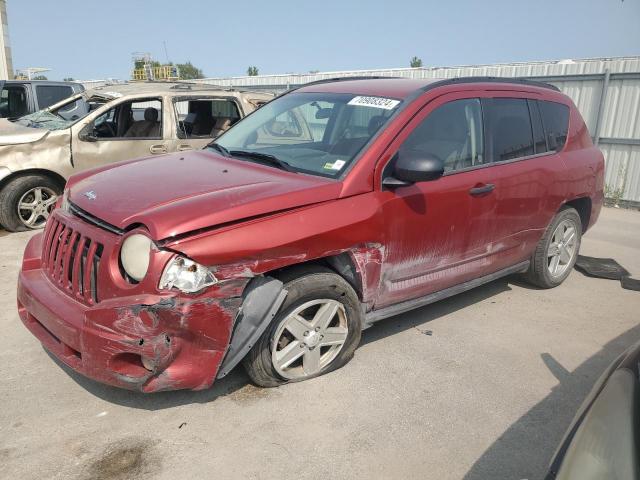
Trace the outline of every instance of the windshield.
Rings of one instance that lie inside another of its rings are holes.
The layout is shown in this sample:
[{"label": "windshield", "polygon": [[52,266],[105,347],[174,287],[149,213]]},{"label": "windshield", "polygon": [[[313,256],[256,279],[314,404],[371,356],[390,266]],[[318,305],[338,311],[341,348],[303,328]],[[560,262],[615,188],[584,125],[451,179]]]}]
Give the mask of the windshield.
[{"label": "windshield", "polygon": [[36,112],[19,118],[15,123],[32,128],[42,128],[50,130],[59,130],[67,128],[77,120],[67,120],[47,110],[41,110]]},{"label": "windshield", "polygon": [[350,94],[318,93],[292,93],[277,99],[262,107],[231,128],[210,147],[238,159],[262,163],[292,171],[301,172],[335,178],[347,168],[364,146],[387,121],[397,109],[401,102],[395,99],[361,96]]}]

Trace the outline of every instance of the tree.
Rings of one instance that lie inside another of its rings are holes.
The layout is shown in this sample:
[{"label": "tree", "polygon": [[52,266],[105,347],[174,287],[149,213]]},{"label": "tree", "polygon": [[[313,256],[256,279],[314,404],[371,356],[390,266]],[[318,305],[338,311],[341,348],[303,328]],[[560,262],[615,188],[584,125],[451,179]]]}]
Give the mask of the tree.
[{"label": "tree", "polygon": [[250,76],[257,76],[259,75],[259,71],[257,67],[255,66],[249,66],[247,70],[247,75]]},{"label": "tree", "polygon": [[422,60],[416,56],[415,56],[411,58],[410,63],[410,67],[413,68],[417,68],[422,67]]},{"label": "tree", "polygon": [[48,80],[48,78],[44,75],[38,75],[31,78],[33,80]]},{"label": "tree", "polygon": [[180,74],[180,78],[185,80],[192,79],[199,79],[204,78],[203,71],[195,66],[189,61],[185,62],[187,63],[181,64],[177,64]]}]

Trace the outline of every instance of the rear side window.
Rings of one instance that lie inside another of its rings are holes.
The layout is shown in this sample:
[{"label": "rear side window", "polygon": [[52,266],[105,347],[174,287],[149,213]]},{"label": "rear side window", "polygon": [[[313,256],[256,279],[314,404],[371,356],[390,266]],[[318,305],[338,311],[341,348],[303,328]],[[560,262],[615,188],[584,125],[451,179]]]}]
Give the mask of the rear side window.
[{"label": "rear side window", "polygon": [[558,103],[546,101],[537,101],[540,111],[544,128],[548,143],[549,151],[557,150],[561,150],[566,142],[568,132],[569,112],[569,108],[565,105]]},{"label": "rear side window", "polygon": [[38,85],[36,88],[36,93],[40,109],[43,109],[52,105],[72,95],[73,91],[70,86],[58,85]]},{"label": "rear side window", "polygon": [[435,156],[444,162],[445,172],[472,167],[484,163],[483,129],[481,104],[479,99],[464,99],[450,102],[439,107],[429,114],[415,129],[400,147],[400,155],[407,154],[417,154],[425,156]]},{"label": "rear side window", "polygon": [[494,98],[483,102],[485,117],[489,126],[489,140],[493,154],[493,161],[497,162],[509,160],[527,156],[534,154],[533,134],[528,105],[526,99]]}]

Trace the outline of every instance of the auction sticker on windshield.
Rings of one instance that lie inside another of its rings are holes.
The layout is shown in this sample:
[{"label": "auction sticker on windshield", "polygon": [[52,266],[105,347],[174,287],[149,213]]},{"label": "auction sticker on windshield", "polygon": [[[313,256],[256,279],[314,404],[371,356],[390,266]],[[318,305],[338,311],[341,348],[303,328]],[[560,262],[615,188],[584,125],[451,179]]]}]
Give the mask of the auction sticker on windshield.
[{"label": "auction sticker on windshield", "polygon": [[383,109],[390,110],[396,107],[401,101],[387,98],[378,97],[360,96],[356,96],[348,102],[348,105],[357,106],[363,106]]}]

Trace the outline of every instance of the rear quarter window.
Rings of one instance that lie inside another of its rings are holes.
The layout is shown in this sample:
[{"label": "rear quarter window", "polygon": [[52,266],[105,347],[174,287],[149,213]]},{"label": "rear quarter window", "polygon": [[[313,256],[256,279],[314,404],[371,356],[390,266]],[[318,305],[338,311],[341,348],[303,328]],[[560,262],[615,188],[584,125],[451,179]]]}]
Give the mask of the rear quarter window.
[{"label": "rear quarter window", "polygon": [[543,125],[547,139],[549,150],[561,150],[565,144],[568,134],[569,112],[569,107],[563,104],[547,101],[538,100],[538,104],[542,119]]}]

